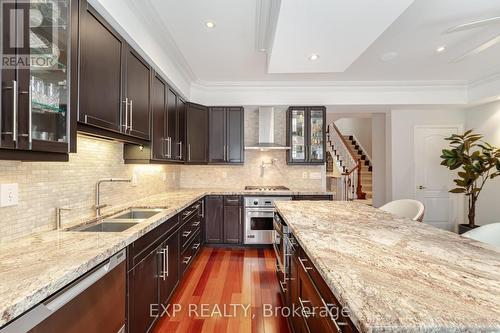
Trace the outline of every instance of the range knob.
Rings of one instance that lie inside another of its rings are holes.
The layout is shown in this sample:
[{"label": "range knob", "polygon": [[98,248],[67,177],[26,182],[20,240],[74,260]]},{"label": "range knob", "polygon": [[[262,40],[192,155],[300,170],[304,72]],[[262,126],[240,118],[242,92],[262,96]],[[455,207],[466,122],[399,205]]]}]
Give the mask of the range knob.
[{"label": "range knob", "polygon": [[259,201],[258,203],[258,200],[254,200],[253,203],[254,205],[258,205]]}]

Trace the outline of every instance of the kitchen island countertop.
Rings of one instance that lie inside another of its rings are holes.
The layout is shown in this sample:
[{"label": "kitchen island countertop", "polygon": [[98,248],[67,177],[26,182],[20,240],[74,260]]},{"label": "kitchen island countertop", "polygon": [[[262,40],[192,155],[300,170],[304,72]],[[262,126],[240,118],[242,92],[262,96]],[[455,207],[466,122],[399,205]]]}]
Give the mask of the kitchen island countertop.
[{"label": "kitchen island countertop", "polygon": [[295,237],[341,304],[349,308],[353,322],[361,332],[500,332],[500,249],[418,222],[396,217],[375,208],[352,202],[301,201],[285,202],[275,202],[277,210],[291,229]]}]

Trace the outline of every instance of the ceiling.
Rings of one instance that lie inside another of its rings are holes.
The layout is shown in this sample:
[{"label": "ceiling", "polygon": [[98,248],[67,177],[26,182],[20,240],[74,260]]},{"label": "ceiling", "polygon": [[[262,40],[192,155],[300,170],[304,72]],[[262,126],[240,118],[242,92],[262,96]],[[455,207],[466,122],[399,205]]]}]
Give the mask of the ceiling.
[{"label": "ceiling", "polygon": [[[227,81],[416,81],[454,81],[473,82],[500,72],[500,42],[478,54],[467,57],[459,61],[455,60],[493,37],[500,35],[500,20],[489,25],[452,33],[445,32],[456,25],[500,15],[500,1],[490,0],[360,0],[282,0],[274,26],[261,18],[266,12],[261,9],[274,0],[150,0],[149,5],[142,8],[145,14],[152,15],[159,31],[171,38],[194,78],[200,82]],[[271,43],[266,48],[266,53],[259,50],[258,41],[263,29]],[[214,20],[216,28],[208,29],[205,25],[206,20]],[[386,53],[392,53],[394,58],[386,62],[381,59]],[[315,61],[308,60],[308,55],[316,52],[320,57]],[[446,46],[446,50],[440,54],[435,51],[439,46]]]}]

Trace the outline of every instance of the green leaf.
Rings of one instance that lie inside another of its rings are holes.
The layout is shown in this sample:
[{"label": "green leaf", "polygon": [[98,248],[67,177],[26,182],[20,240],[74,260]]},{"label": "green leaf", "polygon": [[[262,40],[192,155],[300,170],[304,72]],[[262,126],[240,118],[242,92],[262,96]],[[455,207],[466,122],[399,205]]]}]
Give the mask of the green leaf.
[{"label": "green leaf", "polygon": [[456,188],[451,190],[448,192],[457,194],[461,193],[465,193],[466,191],[466,189],[462,188]]}]

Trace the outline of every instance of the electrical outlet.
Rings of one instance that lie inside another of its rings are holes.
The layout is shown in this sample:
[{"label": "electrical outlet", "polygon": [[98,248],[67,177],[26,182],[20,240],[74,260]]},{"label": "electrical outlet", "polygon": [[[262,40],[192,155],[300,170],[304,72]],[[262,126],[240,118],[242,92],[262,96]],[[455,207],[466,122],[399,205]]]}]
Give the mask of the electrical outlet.
[{"label": "electrical outlet", "polygon": [[305,179],[309,178],[308,177],[308,176],[307,172],[303,172],[302,174],[302,178]]},{"label": "electrical outlet", "polygon": [[132,177],[132,179],[131,183],[132,187],[136,187],[138,182],[137,176],[138,175],[134,173]]},{"label": "electrical outlet", "polygon": [[309,178],[312,179],[317,180],[322,179],[322,175],[321,172],[310,172],[309,174]]},{"label": "electrical outlet", "polygon": [[18,185],[19,184],[16,183],[12,184],[0,184],[0,207],[5,207],[18,205]]}]

